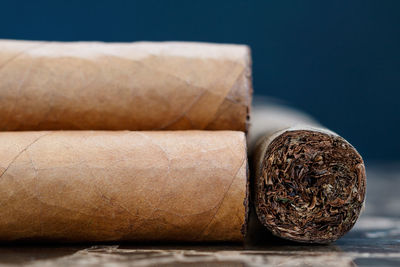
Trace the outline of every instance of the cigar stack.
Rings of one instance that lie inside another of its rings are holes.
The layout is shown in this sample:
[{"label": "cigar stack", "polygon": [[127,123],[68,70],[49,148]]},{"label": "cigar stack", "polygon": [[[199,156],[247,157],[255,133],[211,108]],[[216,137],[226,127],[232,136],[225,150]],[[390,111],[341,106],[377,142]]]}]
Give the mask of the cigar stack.
[{"label": "cigar stack", "polygon": [[0,40],[0,164],[0,241],[45,241],[74,242],[97,241],[243,241],[246,236],[249,210],[254,208],[260,222],[275,235],[291,240],[312,243],[326,243],[336,240],[352,228],[358,217],[364,200],[366,181],[364,164],[360,155],[347,141],[307,117],[278,106],[270,105],[255,109],[251,129],[249,122],[252,92],[250,51],[247,46],[198,43],[170,42],[107,43],[91,42],[61,43]]}]

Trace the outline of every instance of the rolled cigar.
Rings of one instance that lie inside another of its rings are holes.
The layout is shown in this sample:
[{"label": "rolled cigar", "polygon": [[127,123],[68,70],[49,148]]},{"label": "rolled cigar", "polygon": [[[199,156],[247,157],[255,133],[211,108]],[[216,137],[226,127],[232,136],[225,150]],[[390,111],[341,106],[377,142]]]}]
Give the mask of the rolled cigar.
[{"label": "rolled cigar", "polygon": [[33,240],[69,242],[98,241],[242,241],[246,223],[247,201],[247,159],[244,133],[231,131],[190,131],[140,132],[118,131],[111,132],[95,131],[50,131],[46,132],[0,132],[0,241]]},{"label": "rolled cigar", "polygon": [[200,43],[170,42],[159,43],[149,42],[124,43],[76,42],[65,43],[56,42],[22,41],[0,40],[0,130],[111,130],[180,130],[197,129],[246,131],[252,91],[251,80],[251,61],[249,48],[244,45],[231,45]]},{"label": "rolled cigar", "polygon": [[254,186],[253,199],[258,220],[276,236],[295,241],[311,243],[327,243],[337,240],[352,228],[360,214],[364,201],[366,189],[366,177],[364,163],[361,156],[352,145],[335,133],[321,126],[307,115],[281,106],[271,104],[267,106],[260,106],[253,109],[253,119],[254,131],[250,130],[249,143],[253,166],[252,181]]}]

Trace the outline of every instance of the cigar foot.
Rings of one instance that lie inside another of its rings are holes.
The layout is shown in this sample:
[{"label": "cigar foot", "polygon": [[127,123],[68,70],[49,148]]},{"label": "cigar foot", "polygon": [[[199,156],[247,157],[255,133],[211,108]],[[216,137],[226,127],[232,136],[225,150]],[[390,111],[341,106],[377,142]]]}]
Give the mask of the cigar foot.
[{"label": "cigar foot", "polygon": [[350,230],[355,223],[360,213],[364,200],[366,188],[366,178],[363,160],[356,150],[345,140],[338,136],[317,131],[305,130],[294,130],[285,132],[273,140],[268,147],[263,160],[262,175],[256,181],[256,211],[261,222],[274,234],[280,237],[295,241],[311,243],[328,243],[336,240]]}]

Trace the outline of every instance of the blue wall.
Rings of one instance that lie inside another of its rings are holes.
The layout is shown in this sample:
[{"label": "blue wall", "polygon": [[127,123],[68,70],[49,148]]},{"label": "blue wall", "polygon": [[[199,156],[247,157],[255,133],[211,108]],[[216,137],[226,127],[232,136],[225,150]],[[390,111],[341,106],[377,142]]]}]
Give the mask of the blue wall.
[{"label": "blue wall", "polygon": [[185,40],[250,44],[253,51],[253,66],[255,95],[267,95],[282,99],[294,106],[302,109],[313,115],[324,124],[341,134],[357,147],[367,160],[400,160],[400,143],[399,139],[400,123],[400,1],[217,1],[183,1],[117,1],[56,1],[15,1],[0,0],[0,38],[71,41],[76,40],[128,41],[143,40]]}]

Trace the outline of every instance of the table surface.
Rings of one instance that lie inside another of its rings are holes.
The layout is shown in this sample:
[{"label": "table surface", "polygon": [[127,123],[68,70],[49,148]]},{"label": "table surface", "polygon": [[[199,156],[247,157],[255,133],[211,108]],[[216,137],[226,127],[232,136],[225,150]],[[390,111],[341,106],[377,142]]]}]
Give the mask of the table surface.
[{"label": "table surface", "polygon": [[154,244],[150,245],[128,244],[106,244],[63,246],[55,245],[36,246],[14,245],[0,245],[0,265],[5,266],[25,265],[30,266],[97,266],[101,265],[110,266],[241,266],[384,266],[400,266],[400,193],[400,163],[398,164],[382,164],[367,168],[367,198],[365,211],[353,229],[341,239],[330,245],[308,245],[292,243],[274,238],[267,233],[255,233],[244,245],[220,244],[204,244],[200,245],[190,244]]}]

